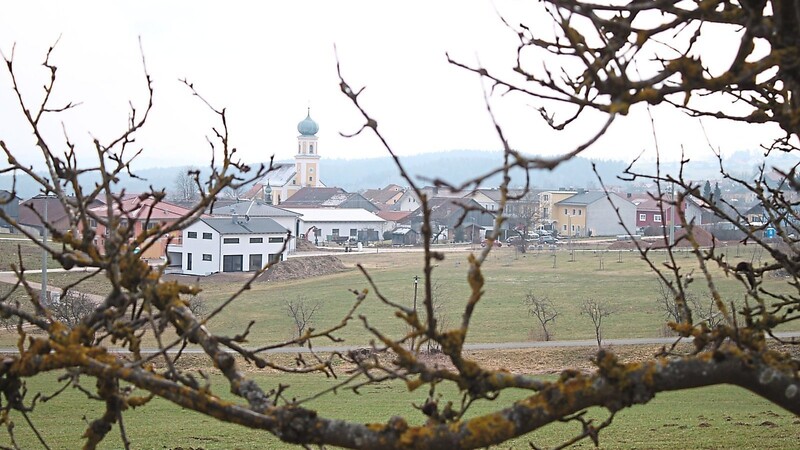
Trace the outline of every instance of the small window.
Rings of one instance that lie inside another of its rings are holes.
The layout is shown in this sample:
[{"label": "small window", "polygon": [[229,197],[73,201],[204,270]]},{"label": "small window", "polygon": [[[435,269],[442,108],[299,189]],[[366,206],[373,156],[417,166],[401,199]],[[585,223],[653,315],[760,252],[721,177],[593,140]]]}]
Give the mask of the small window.
[{"label": "small window", "polygon": [[339,236],[339,229],[332,229],[332,232],[331,232],[333,236]]},{"label": "small window", "polygon": [[654,217],[654,222],[662,222],[662,216],[659,214],[655,214]]},{"label": "small window", "polygon": [[270,243],[282,243],[284,242],[284,238],[280,237],[270,237],[268,241]]},{"label": "small window", "polygon": [[223,238],[223,243],[226,244],[238,244],[239,242],[239,238]]},{"label": "small window", "polygon": [[357,229],[350,229],[349,234],[349,236],[353,237],[357,236]]},{"label": "small window", "polygon": [[573,216],[576,215],[576,209],[573,208],[572,213]]},{"label": "small window", "polygon": [[564,214],[567,215],[568,215],[568,210],[566,207],[564,210]]},{"label": "small window", "polygon": [[639,221],[646,221],[646,214],[639,214]]},{"label": "small window", "polygon": [[120,221],[120,228],[123,228],[128,226],[128,221],[125,219],[124,219]]},{"label": "small window", "polygon": [[89,219],[89,223],[90,227],[94,228],[97,227],[97,223],[95,219]]},{"label": "small window", "polygon": [[312,167],[310,167],[309,170],[310,173],[313,173],[314,172],[314,168]]},{"label": "small window", "polygon": [[565,231],[567,230],[567,226],[565,223],[562,228],[564,232]]},{"label": "small window", "polygon": [[582,210],[578,210],[578,216],[581,216],[582,214]]},{"label": "small window", "polygon": [[154,222],[148,222],[146,225],[146,230],[150,230],[156,227],[157,224]]},{"label": "small window", "polygon": [[210,254],[202,254],[202,260],[205,261],[212,261],[212,255]]},{"label": "small window", "polygon": [[208,233],[204,232],[203,234],[202,232],[202,239],[209,240],[213,239],[212,238],[212,233]]},{"label": "small window", "polygon": [[254,243],[263,243],[263,238],[261,237],[253,237],[249,238],[249,243],[253,244]]},{"label": "small window", "polygon": [[193,239],[197,238],[197,232],[191,231],[187,233],[187,238],[191,238]]},{"label": "small window", "polygon": [[313,182],[313,177],[311,176],[309,176],[309,182]]}]

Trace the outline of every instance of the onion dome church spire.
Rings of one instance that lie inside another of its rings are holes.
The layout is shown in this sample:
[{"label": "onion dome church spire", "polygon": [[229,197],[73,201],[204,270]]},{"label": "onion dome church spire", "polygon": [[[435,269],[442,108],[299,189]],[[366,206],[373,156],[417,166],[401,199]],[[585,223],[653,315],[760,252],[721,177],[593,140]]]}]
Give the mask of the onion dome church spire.
[{"label": "onion dome church spire", "polygon": [[299,133],[303,136],[314,136],[319,131],[319,127],[317,123],[310,117],[310,106],[308,109],[307,117],[303,120],[298,123],[297,129]]},{"label": "onion dome church spire", "polygon": [[296,174],[293,184],[303,187],[319,187],[323,186],[319,177],[319,161],[320,157],[318,151],[318,138],[316,134],[319,130],[319,126],[310,116],[310,106],[307,112],[307,117],[298,123],[297,129],[300,134],[297,138],[298,140],[298,150],[295,156]]}]

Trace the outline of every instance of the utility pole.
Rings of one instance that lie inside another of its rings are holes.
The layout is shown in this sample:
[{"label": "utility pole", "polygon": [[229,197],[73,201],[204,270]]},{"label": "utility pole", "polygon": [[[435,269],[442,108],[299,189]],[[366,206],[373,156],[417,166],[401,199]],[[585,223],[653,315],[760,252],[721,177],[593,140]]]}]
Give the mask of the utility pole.
[{"label": "utility pole", "polygon": [[670,215],[669,242],[669,246],[672,247],[675,242],[675,208],[678,207],[675,202],[675,195],[674,191],[675,189],[675,185],[671,184],[670,192],[672,203],[670,211]]},{"label": "utility pole", "polygon": [[49,196],[45,194],[44,199],[43,219],[42,226],[42,243],[43,247],[42,252],[41,286],[40,293],[40,302],[42,306],[47,306],[47,267],[48,253],[46,249],[47,243],[47,229],[46,224],[48,220],[48,204]]},{"label": "utility pole", "polygon": [[[414,278],[414,290],[413,305],[413,309],[416,316],[417,310],[417,295],[418,283],[419,277],[415,275]],[[414,351],[415,347],[415,342],[416,338],[415,335],[412,339],[411,346],[411,350]],[[415,334],[417,330],[412,330]]]}]

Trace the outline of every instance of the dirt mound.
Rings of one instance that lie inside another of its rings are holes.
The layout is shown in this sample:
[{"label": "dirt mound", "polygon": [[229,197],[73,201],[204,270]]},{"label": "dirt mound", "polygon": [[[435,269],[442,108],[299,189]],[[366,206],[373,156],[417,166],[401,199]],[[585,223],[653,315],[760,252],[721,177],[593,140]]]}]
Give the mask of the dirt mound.
[{"label": "dirt mound", "polygon": [[296,240],[296,251],[302,252],[303,251],[315,251],[319,249],[311,242],[305,239],[301,238],[300,238]]},{"label": "dirt mound", "polygon": [[258,281],[277,281],[307,278],[341,272],[349,269],[337,256],[310,256],[288,259],[273,266],[266,272],[258,278]]}]

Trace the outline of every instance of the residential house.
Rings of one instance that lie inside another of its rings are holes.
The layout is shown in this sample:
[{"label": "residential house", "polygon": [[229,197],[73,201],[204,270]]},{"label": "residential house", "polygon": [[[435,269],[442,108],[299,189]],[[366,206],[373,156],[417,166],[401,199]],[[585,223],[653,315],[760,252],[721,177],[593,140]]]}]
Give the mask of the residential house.
[{"label": "residential house", "polygon": [[387,210],[397,203],[399,199],[403,196],[405,189],[398,185],[394,184],[390,184],[381,189],[368,189],[364,191],[363,196],[372,203],[377,206],[382,210]]},{"label": "residential house", "polygon": [[387,231],[386,221],[375,214],[364,209],[352,208],[286,208],[289,210],[300,215],[300,230],[309,230],[305,235],[309,241],[319,244],[339,242],[351,238],[360,242],[374,242],[383,239],[383,232]]},{"label": "residential house", "polygon": [[583,236],[599,236],[618,235],[635,231],[636,217],[636,205],[616,194],[597,191],[576,194],[555,204],[552,213],[554,227],[558,232],[566,235]]},{"label": "residential house", "polygon": [[[138,195],[127,195],[120,202],[112,207],[112,214],[120,218],[119,228],[133,227],[131,236],[135,237],[158,225],[167,226],[191,213],[189,209],[164,201],[157,201],[150,197],[141,200]],[[175,244],[180,244],[181,238],[181,230],[175,230],[155,241],[150,241],[143,243],[141,257],[145,259],[168,259],[167,250],[167,245],[170,241]],[[98,217],[100,221],[90,220],[90,226],[94,228],[96,233],[95,243],[100,251],[104,250],[105,240],[108,235],[108,231],[105,223],[108,217],[108,209],[105,205],[92,208],[91,212]]]},{"label": "residential house", "polygon": [[214,208],[212,212],[214,217],[229,217],[236,216],[246,218],[270,218],[287,230],[291,231],[291,235],[287,247],[288,253],[293,253],[296,248],[296,237],[307,231],[300,228],[300,214],[255,199],[248,201],[240,201],[232,203],[227,202],[219,206]]},{"label": "residential house", "polygon": [[[68,213],[61,201],[56,196],[52,195],[47,196],[41,195],[23,201],[19,206],[19,216],[18,223],[24,227],[41,232],[42,224],[40,217],[45,218],[52,228],[63,233],[71,230],[73,226],[77,227],[77,223],[73,223],[74,220],[71,213]],[[89,208],[104,205],[99,201],[93,201]],[[78,201],[73,197],[65,197],[68,204]]]},{"label": "residential house", "polygon": [[10,233],[16,231],[11,225],[11,223],[17,224],[19,220],[19,213],[20,199],[10,191],[4,190],[0,190],[0,208],[11,222],[10,222],[0,216],[0,227],[9,229]]},{"label": "residential house", "polygon": [[421,205],[419,197],[413,189],[406,189],[393,205],[391,207],[391,211],[399,211],[412,212],[418,209]]},{"label": "residential house", "polygon": [[[495,216],[481,207],[478,203],[471,199],[439,197],[430,199],[428,203],[431,212],[430,216],[431,224],[434,234],[434,243],[443,237],[459,242],[465,241],[469,236],[465,233],[466,227],[477,227],[485,233],[493,229]],[[411,214],[406,220],[414,230],[420,229],[423,219],[423,213],[420,208]],[[478,239],[478,233],[474,233],[473,239]]]},{"label": "residential house", "polygon": [[579,193],[575,190],[558,189],[560,190],[548,190],[542,191],[538,194],[539,200],[539,220],[543,227],[547,229],[551,229],[553,223],[556,219],[556,214],[554,213],[555,205],[559,202]]},{"label": "residential house", "polygon": [[259,217],[246,218],[236,215],[230,217],[214,218],[203,217],[182,231],[182,245],[171,245],[169,249],[170,254],[181,254],[181,269],[183,274],[204,276],[220,272],[250,272],[258,270],[268,263],[283,260],[287,249],[285,240],[290,232],[271,218]]},{"label": "residential house", "polygon": [[320,158],[317,133],[319,129],[318,125],[310,116],[310,107],[307,117],[298,124],[297,129],[300,134],[297,138],[298,142],[298,147],[293,163],[275,163],[267,174],[255,183],[251,189],[242,196],[245,198],[250,199],[271,200],[272,205],[279,205],[303,187],[324,187],[320,175],[320,167],[319,162]]}]

